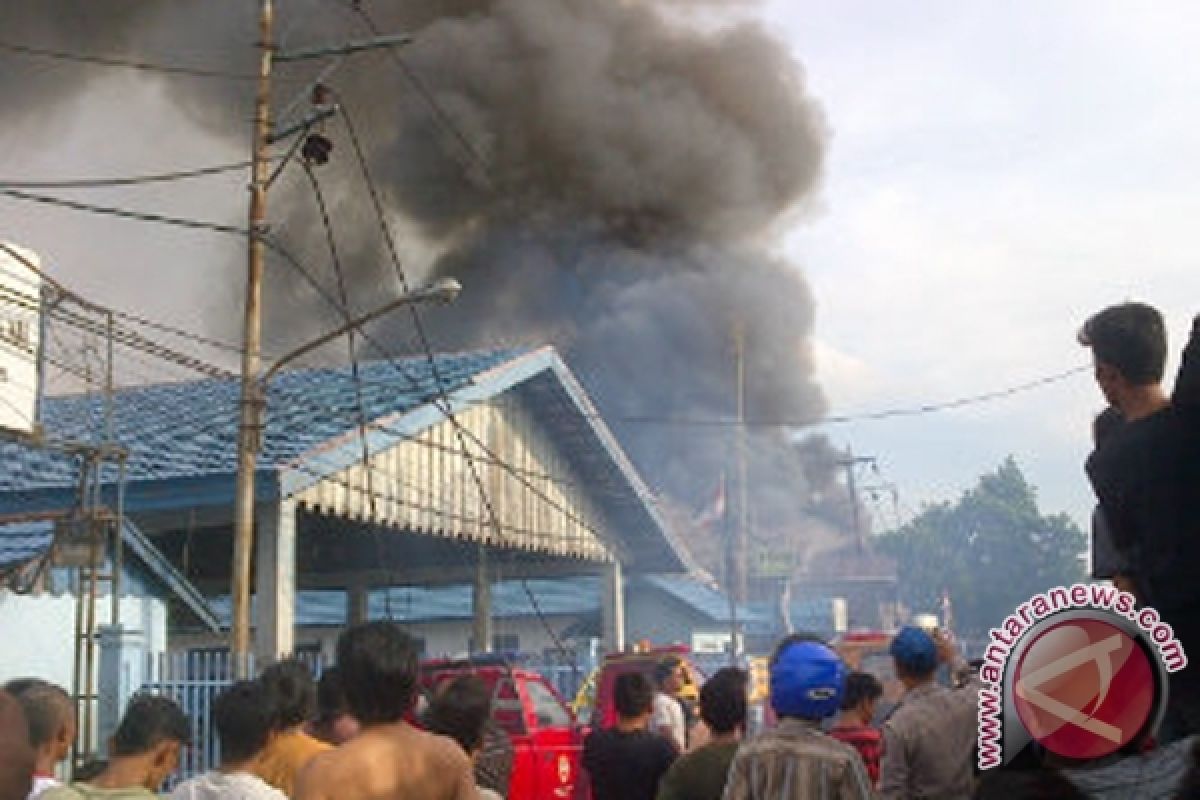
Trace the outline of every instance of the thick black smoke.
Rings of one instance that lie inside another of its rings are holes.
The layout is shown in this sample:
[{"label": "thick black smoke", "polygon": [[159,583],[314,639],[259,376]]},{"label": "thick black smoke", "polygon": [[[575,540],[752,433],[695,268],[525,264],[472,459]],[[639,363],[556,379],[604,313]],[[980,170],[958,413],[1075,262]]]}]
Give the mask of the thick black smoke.
[{"label": "thick black smoke", "polygon": [[[419,264],[423,275],[452,274],[467,287],[452,311],[429,316],[433,341],[441,349],[552,342],[564,353],[651,484],[682,504],[698,507],[710,498],[723,472],[731,476],[732,428],[688,423],[732,417],[735,394],[733,329],[744,329],[748,410],[751,420],[816,421],[826,411],[812,363],[813,299],[798,267],[771,253],[771,234],[812,201],[821,175],[828,132],[820,109],[807,92],[803,71],[784,45],[755,24],[691,25],[685,18],[702,2],[615,0],[469,0],[391,3],[307,0],[277,4],[280,32],[291,46],[407,29],[416,39],[400,53],[420,92],[387,52],[356,56],[330,78],[365,147],[394,221],[436,255]],[[18,2],[0,12],[7,33],[54,46],[147,57],[179,52],[204,64],[216,53],[231,71],[253,71],[254,4],[131,2]],[[821,440],[796,448],[782,430],[763,427],[751,434],[752,515],[763,531],[794,531],[812,515],[834,507],[833,450]],[[323,131],[335,142],[334,163],[322,169],[356,306],[370,307],[395,286],[343,125],[333,121]],[[251,87],[243,82],[183,81],[177,97],[201,124],[245,137]],[[305,184],[294,176],[271,195],[280,231],[314,263],[328,263]],[[329,317],[319,298],[287,273],[275,271],[267,304],[273,340]],[[61,80],[52,67],[36,78],[44,99],[86,88]],[[411,333],[398,328],[390,333],[396,343],[410,342]],[[445,117],[432,113],[423,92],[433,97]]]}]

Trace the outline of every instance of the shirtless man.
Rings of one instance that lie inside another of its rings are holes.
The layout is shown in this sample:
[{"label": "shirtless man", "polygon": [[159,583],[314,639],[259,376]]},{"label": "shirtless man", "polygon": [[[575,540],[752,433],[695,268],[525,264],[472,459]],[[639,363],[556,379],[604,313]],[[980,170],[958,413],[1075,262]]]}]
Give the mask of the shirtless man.
[{"label": "shirtless man", "polygon": [[390,800],[394,798],[421,798],[425,800],[476,800],[477,795],[469,758],[453,740],[421,731],[404,721],[412,706],[418,680],[418,657],[413,639],[391,622],[377,621],[349,628],[339,637],[337,659],[351,713],[362,725],[361,733],[346,744],[315,757],[299,776],[295,800]]}]

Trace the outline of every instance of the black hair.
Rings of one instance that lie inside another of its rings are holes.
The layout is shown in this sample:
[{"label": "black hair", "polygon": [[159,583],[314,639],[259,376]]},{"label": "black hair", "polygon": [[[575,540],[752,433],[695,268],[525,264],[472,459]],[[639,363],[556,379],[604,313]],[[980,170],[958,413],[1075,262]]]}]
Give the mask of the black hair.
[{"label": "black hair", "polygon": [[639,672],[631,672],[617,675],[614,686],[614,703],[619,716],[623,718],[634,718],[649,712],[653,709],[654,696],[654,688],[646,676]]},{"label": "black hair", "polygon": [[710,730],[719,734],[729,733],[739,728],[745,728],[747,719],[747,698],[748,676],[747,671],[734,667],[726,667],[719,670],[703,684],[699,692],[700,715]]},{"label": "black hair", "polygon": [[418,678],[418,648],[414,639],[394,623],[380,620],[354,626],[341,633],[337,646],[337,662],[350,711],[364,726],[400,721],[411,709]]},{"label": "black hair", "polygon": [[131,699],[112,739],[110,756],[118,757],[142,754],[148,752],[163,741],[173,741],[187,745],[191,740],[191,732],[188,718],[174,700],[164,696],[141,693]]},{"label": "black hair", "polygon": [[212,704],[213,721],[219,742],[222,761],[227,764],[245,762],[257,755],[265,748],[275,721],[270,695],[259,681],[241,681],[230,686],[217,695]]},{"label": "black hair", "polygon": [[18,700],[24,713],[29,729],[30,744],[35,748],[39,748],[51,741],[61,727],[74,717],[74,707],[70,696],[65,689],[46,681],[34,677],[10,681],[4,688]]},{"label": "black hair", "polygon": [[316,708],[316,689],[309,666],[296,659],[288,659],[276,663],[266,668],[258,679],[266,694],[273,717],[273,729],[280,731],[302,724],[314,716]]},{"label": "black hair", "polygon": [[328,723],[343,714],[349,714],[350,710],[341,678],[341,673],[335,665],[324,669],[317,683],[317,719]]},{"label": "black hair", "polygon": [[865,700],[876,700],[882,696],[883,690],[882,684],[874,675],[864,672],[851,672],[846,678],[840,708],[844,711],[852,710]]},{"label": "black hair", "polygon": [[1140,303],[1126,303],[1104,309],[1087,320],[1079,335],[1080,343],[1092,349],[1096,361],[1113,367],[1131,384],[1141,386],[1160,382],[1163,377],[1167,347],[1165,324],[1160,313],[1151,306]]},{"label": "black hair", "polygon": [[91,759],[80,766],[73,771],[72,778],[73,782],[89,782],[93,780],[103,773],[108,768],[108,761],[103,759]]},{"label": "black hair", "polygon": [[656,686],[661,687],[672,674],[681,667],[683,662],[679,657],[672,655],[664,657],[655,664],[653,675]]},{"label": "black hair", "polygon": [[432,701],[425,718],[426,727],[432,732],[448,736],[453,739],[469,754],[480,748],[484,737],[484,729],[491,712],[491,696],[486,684],[475,675],[460,675],[441,688]]},{"label": "black hair", "polygon": [[817,634],[809,632],[796,632],[783,637],[776,645],[769,659],[769,666],[774,667],[782,655],[787,649],[796,644],[808,642],[813,642],[828,646],[825,638]]}]

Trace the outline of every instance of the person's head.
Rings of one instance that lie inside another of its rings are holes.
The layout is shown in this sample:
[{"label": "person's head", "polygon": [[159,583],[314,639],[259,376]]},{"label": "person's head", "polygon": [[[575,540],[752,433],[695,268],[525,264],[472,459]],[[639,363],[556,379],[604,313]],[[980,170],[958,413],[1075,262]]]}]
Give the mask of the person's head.
[{"label": "person's head", "polygon": [[746,727],[748,676],[744,670],[732,667],[726,667],[717,671],[701,687],[699,697],[701,717],[709,729],[715,734],[728,734],[744,731]]},{"label": "person's head", "polygon": [[614,683],[614,703],[619,718],[624,721],[635,721],[649,716],[653,710],[654,696],[654,688],[646,677],[639,672],[628,672],[617,676]]},{"label": "person's head", "polygon": [[50,771],[68,755],[76,734],[76,718],[74,705],[70,696],[63,688],[39,679],[20,679],[9,682],[5,687],[20,703],[29,727],[30,743],[36,749],[39,770]]},{"label": "person's head", "polygon": [[425,716],[425,724],[429,731],[450,737],[458,743],[468,755],[474,756],[482,747],[485,726],[491,712],[491,696],[486,684],[478,677],[471,675],[460,675],[440,686]]},{"label": "person's head", "polygon": [[259,677],[259,681],[265,692],[273,717],[273,730],[282,731],[302,725],[315,716],[316,704],[316,688],[309,668],[302,662],[296,659],[287,659],[273,664],[265,669]]},{"label": "person's head", "polygon": [[841,711],[856,713],[864,723],[868,723],[873,719],[877,703],[883,692],[882,684],[874,675],[864,672],[852,672],[846,677],[845,688],[841,702]]},{"label": "person's head", "polygon": [[682,690],[684,683],[682,660],[676,656],[666,656],[657,662],[654,669],[654,677],[655,683],[659,690],[667,694],[674,696]]},{"label": "person's head", "polygon": [[350,711],[363,727],[398,722],[411,710],[418,679],[418,648],[413,638],[390,621],[375,621],[350,627],[340,635],[337,646],[337,662]]},{"label": "person's head", "polygon": [[846,668],[836,653],[821,641],[814,641],[814,636],[788,636],[777,646],[770,660],[770,695],[772,708],[779,717],[818,721],[836,713],[844,687]]},{"label": "person's head", "polygon": [[1126,411],[1131,391],[1160,385],[1164,374],[1167,346],[1165,325],[1162,316],[1156,309],[1141,303],[1125,303],[1104,309],[1087,320],[1079,334],[1079,342],[1092,350],[1096,382],[1110,405]]},{"label": "person's head", "polygon": [[263,685],[255,681],[241,681],[225,689],[213,700],[212,717],[219,743],[222,763],[227,766],[244,764],[251,761],[265,749],[276,728],[276,713],[271,704],[271,697]]},{"label": "person's head", "polygon": [[24,716],[20,702],[5,690],[0,689],[0,798],[24,798],[30,793],[35,765],[35,753],[29,741],[29,728]]},{"label": "person's head", "polygon": [[360,726],[356,718],[351,714],[341,679],[341,672],[335,667],[328,667],[322,673],[317,685],[317,718],[314,732],[317,737],[336,746],[348,741],[358,734]]},{"label": "person's head", "polygon": [[937,648],[933,638],[925,631],[915,626],[907,626],[896,634],[889,648],[889,652],[894,661],[896,674],[905,685],[910,687],[931,680],[938,666]]},{"label": "person's head", "polygon": [[121,720],[109,743],[110,766],[119,761],[133,764],[142,777],[137,785],[155,791],[177,767],[181,748],[191,742],[190,726],[186,716],[178,704],[166,697],[148,694],[138,694],[131,699]]}]

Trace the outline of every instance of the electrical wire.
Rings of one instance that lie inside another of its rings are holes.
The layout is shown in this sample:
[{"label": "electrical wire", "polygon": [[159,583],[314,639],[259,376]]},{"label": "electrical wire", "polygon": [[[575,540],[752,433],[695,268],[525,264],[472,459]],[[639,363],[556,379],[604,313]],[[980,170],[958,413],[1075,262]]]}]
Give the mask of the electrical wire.
[{"label": "electrical wire", "polygon": [[257,76],[249,73],[238,73],[215,69],[185,65],[159,63],[30,46],[7,41],[0,41],[0,51],[27,56],[45,58],[66,62],[129,69],[146,72],[202,78],[247,81],[257,80]]},{"label": "electrical wire", "polygon": [[39,181],[20,179],[0,179],[0,188],[7,189],[37,190],[109,188],[135,186],[177,181],[207,176],[217,175],[249,169],[253,162],[243,161],[234,163],[194,169],[152,174],[122,177],[100,178],[81,178]]},{"label": "electrical wire", "polygon": [[96,214],[111,216],[139,221],[248,237],[249,230],[235,226],[131,210],[117,207],[103,206],[75,201],[59,197],[37,194],[11,189],[0,189],[0,194],[14,199]]}]

